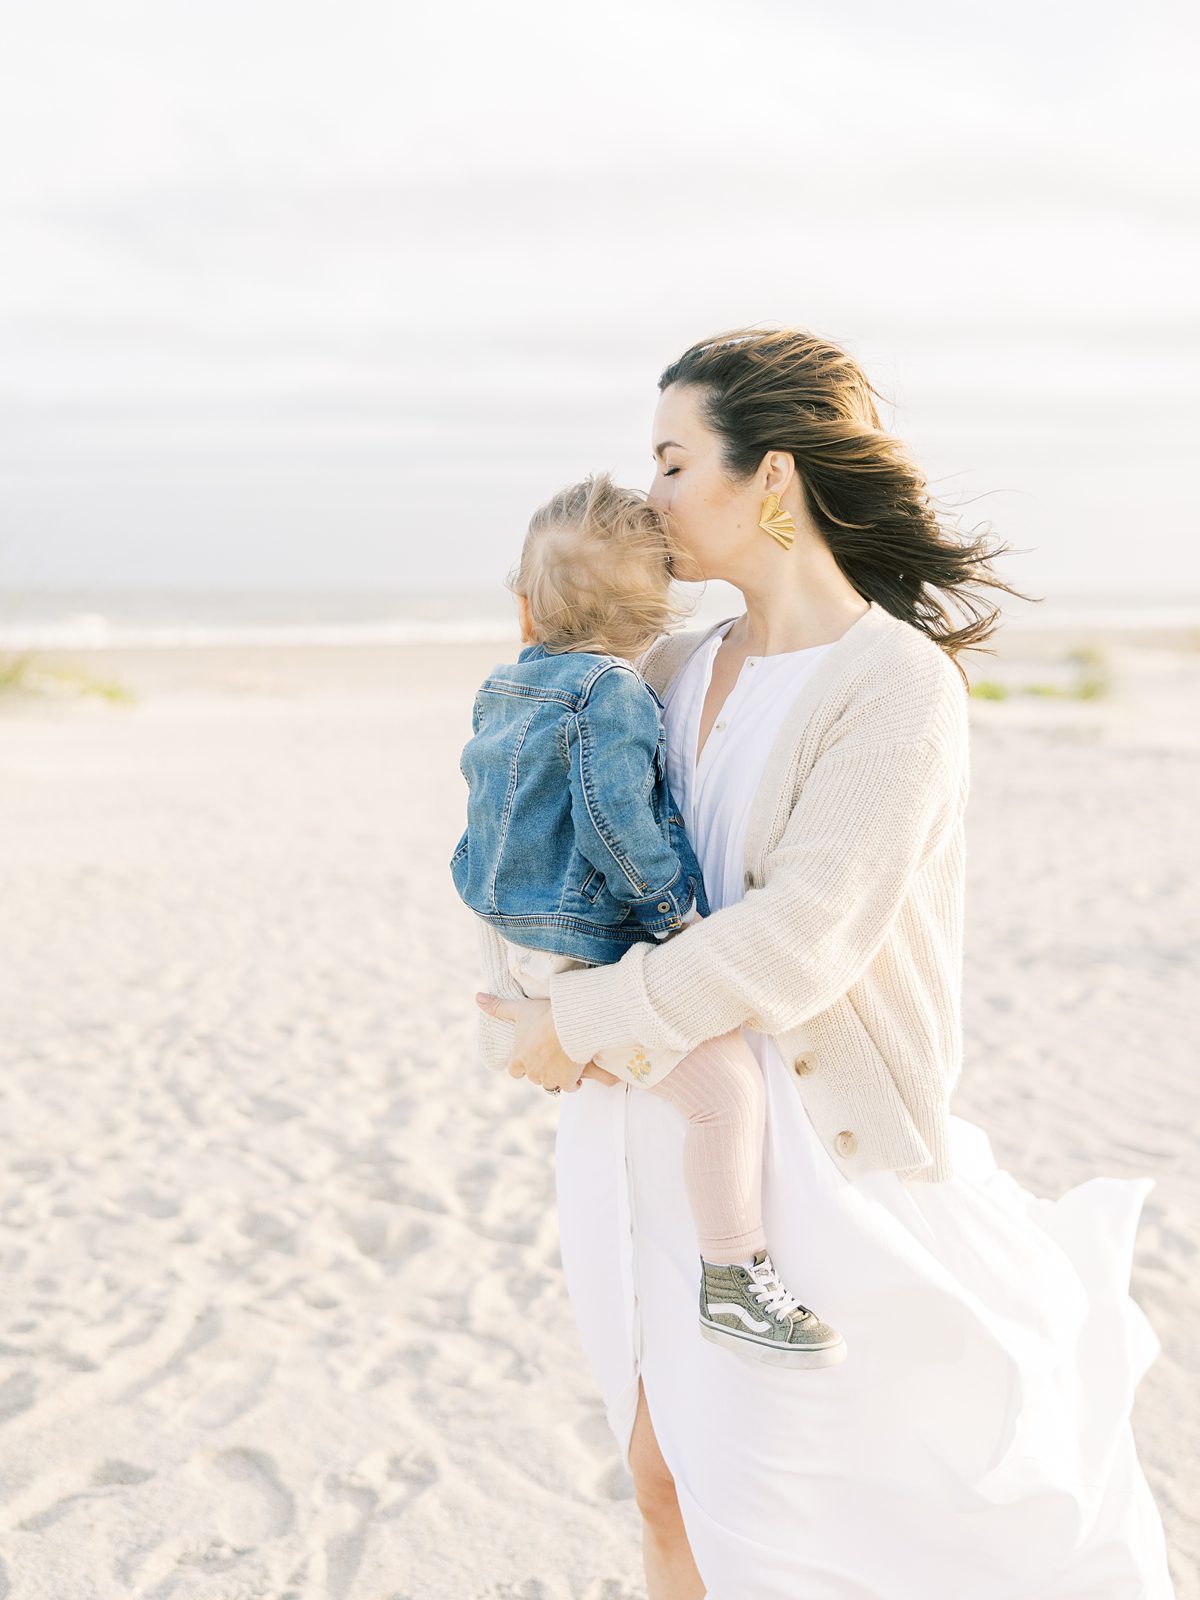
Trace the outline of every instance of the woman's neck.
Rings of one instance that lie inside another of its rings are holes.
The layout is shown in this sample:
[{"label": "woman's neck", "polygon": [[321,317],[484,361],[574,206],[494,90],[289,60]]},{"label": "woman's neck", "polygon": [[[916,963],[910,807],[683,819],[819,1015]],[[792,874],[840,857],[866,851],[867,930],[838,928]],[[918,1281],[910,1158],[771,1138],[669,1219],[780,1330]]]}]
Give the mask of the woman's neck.
[{"label": "woman's neck", "polygon": [[770,582],[750,580],[739,585],[746,607],[745,615],[734,622],[725,640],[749,655],[769,655],[786,653],[837,641],[869,608],[869,602],[853,588],[838,569],[836,575],[814,574],[781,585],[773,573]]}]

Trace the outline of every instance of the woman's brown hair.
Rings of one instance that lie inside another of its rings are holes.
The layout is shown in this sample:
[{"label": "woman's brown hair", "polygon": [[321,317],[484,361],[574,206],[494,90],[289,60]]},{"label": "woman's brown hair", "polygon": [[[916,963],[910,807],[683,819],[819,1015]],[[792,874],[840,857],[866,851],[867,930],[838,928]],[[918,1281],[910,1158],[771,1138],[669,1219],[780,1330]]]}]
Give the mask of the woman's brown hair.
[{"label": "woman's brown hair", "polygon": [[[810,513],[844,575],[860,594],[926,633],[954,659],[960,650],[979,647],[995,628],[1001,612],[973,591],[992,587],[1028,600],[989,569],[989,563],[1012,546],[989,547],[986,533],[963,540],[945,526],[926,479],[902,442],[883,429],[872,395],[884,399],[852,357],[831,342],[801,328],[736,329],[693,345],[661,374],[658,388],[681,384],[699,388],[705,422],[722,440],[725,469],[735,481],[752,476],[769,450],[791,453]],[[939,595],[948,594],[973,620],[959,627]]]}]

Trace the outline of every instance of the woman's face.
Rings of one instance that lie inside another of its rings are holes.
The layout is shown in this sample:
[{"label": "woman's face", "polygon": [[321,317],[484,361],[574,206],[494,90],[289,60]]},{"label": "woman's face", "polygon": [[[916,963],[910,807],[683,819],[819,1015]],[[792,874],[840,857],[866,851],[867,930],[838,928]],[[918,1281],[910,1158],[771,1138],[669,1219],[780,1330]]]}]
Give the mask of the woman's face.
[{"label": "woman's face", "polygon": [[698,388],[674,383],[661,393],[655,412],[651,442],[657,468],[647,499],[673,517],[677,540],[698,570],[678,573],[683,580],[722,579],[736,583],[744,569],[744,557],[756,551],[755,529],[762,496],[755,477],[740,485],[729,478],[721,462],[721,440],[704,422]]}]

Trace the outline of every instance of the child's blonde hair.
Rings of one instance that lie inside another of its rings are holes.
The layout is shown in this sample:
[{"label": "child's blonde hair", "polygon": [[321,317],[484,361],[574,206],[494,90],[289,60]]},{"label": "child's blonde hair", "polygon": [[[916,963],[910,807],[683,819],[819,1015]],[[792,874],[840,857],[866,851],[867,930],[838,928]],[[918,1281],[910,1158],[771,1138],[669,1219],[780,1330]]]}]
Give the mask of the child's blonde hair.
[{"label": "child's blonde hair", "polygon": [[682,577],[681,558],[666,513],[651,505],[642,492],[614,484],[608,473],[599,473],[558,492],[532,515],[518,566],[508,578],[508,588],[526,598],[537,639],[549,652],[584,651],[635,659],[688,611],[671,597],[672,577]]}]

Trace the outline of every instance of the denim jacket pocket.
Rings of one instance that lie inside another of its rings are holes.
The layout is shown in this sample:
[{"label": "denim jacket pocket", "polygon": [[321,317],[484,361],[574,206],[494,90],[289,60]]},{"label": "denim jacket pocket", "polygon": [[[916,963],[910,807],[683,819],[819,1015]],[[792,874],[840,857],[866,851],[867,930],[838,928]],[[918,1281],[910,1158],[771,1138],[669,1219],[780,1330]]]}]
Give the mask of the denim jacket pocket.
[{"label": "denim jacket pocket", "polygon": [[650,806],[656,822],[666,838],[666,821],[669,809],[667,802],[668,792],[666,742],[665,732],[660,728],[654,754],[654,760],[647,777],[647,802]]},{"label": "denim jacket pocket", "polygon": [[667,778],[667,749],[665,729],[660,725],[655,752],[655,765],[656,775],[659,780],[665,783]]},{"label": "denim jacket pocket", "polygon": [[609,891],[604,874],[591,864],[578,852],[573,852],[561,897],[558,904],[558,911],[569,916],[585,916],[588,922],[597,927],[616,927],[628,922],[630,915],[629,907]]},{"label": "denim jacket pocket", "polygon": [[578,891],[585,899],[594,904],[604,887],[604,878],[594,867],[589,867]]}]

